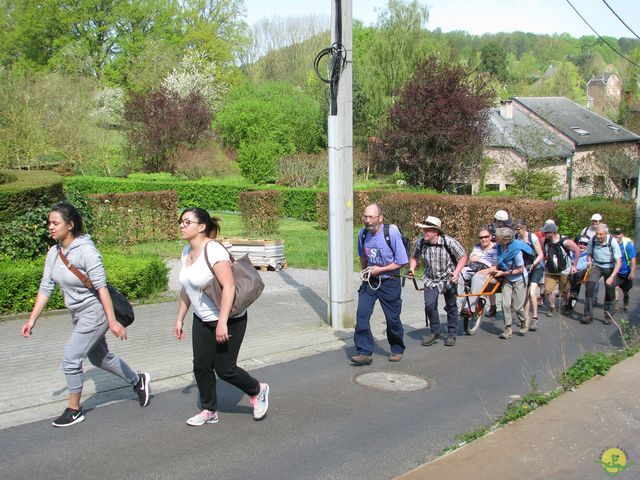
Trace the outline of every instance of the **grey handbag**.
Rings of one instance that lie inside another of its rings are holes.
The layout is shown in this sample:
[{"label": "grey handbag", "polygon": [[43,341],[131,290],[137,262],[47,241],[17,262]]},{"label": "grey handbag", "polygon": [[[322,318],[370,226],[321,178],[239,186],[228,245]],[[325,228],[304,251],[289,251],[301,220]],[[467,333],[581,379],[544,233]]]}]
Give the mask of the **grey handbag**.
[{"label": "grey handbag", "polygon": [[[264,283],[259,273],[252,264],[248,255],[244,255],[236,259],[229,253],[231,263],[231,267],[236,287],[235,296],[229,316],[236,317],[246,310],[261,294],[264,288]],[[220,307],[222,289],[220,284],[216,277],[207,255],[207,244],[204,248],[205,260],[209,268],[213,274],[213,278],[202,290],[214,303],[219,309]]]}]

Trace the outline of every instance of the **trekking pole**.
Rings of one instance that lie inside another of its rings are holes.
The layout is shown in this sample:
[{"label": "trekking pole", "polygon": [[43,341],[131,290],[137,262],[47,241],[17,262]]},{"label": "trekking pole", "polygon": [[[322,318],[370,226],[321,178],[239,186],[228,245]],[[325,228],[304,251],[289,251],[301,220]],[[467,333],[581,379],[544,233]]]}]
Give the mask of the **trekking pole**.
[{"label": "trekking pole", "polygon": [[413,275],[408,275],[399,274],[395,275],[392,275],[392,277],[397,278],[401,278],[402,280],[402,287],[406,286],[405,285],[406,279],[411,279],[413,283],[414,287],[416,291],[423,291],[425,287],[419,287],[415,276]]}]

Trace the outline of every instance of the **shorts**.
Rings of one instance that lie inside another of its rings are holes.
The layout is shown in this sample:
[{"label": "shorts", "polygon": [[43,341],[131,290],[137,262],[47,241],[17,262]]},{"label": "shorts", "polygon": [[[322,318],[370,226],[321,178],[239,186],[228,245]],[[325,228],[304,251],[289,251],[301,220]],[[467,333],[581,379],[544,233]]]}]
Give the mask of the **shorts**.
[{"label": "shorts", "polygon": [[624,292],[628,292],[632,287],[633,285],[633,281],[628,278],[628,275],[618,275],[615,280],[615,286],[621,288]]},{"label": "shorts", "polygon": [[534,283],[539,285],[543,282],[542,281],[544,274],[544,267],[542,266],[537,266],[529,272],[529,284],[533,284]]},{"label": "shorts", "polygon": [[548,293],[552,293],[556,287],[559,287],[559,291],[561,295],[567,295],[569,290],[570,283],[568,274],[553,274],[545,272],[544,280],[545,292]]}]

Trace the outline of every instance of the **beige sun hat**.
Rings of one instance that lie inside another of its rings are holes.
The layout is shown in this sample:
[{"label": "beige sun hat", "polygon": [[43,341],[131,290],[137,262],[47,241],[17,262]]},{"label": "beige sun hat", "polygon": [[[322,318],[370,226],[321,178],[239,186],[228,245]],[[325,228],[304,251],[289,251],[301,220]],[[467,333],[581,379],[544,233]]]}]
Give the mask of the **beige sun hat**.
[{"label": "beige sun hat", "polygon": [[437,230],[441,233],[444,233],[444,230],[442,228],[440,219],[434,216],[428,216],[424,221],[424,223],[415,223],[416,227],[423,229],[431,228]]}]

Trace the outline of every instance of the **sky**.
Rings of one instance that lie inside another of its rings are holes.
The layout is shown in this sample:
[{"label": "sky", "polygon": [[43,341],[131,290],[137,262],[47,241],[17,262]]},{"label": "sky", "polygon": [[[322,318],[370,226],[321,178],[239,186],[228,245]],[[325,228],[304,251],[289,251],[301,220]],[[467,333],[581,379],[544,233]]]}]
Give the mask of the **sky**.
[{"label": "sky", "polygon": [[[565,0],[418,0],[429,8],[429,19],[427,25],[428,30],[440,28],[445,32],[461,30],[474,34],[521,31],[543,34],[568,33],[575,37],[586,35],[595,35]],[[332,0],[244,0],[247,11],[246,21],[251,25],[262,18],[278,16],[282,17],[312,14],[326,15],[330,19]],[[637,38],[609,9],[603,0],[570,0],[590,25],[601,35],[617,37]],[[608,4],[636,34],[640,36],[640,0],[605,0]],[[366,26],[375,24],[379,11],[386,7],[387,0],[352,0],[353,17],[363,21]]]}]

